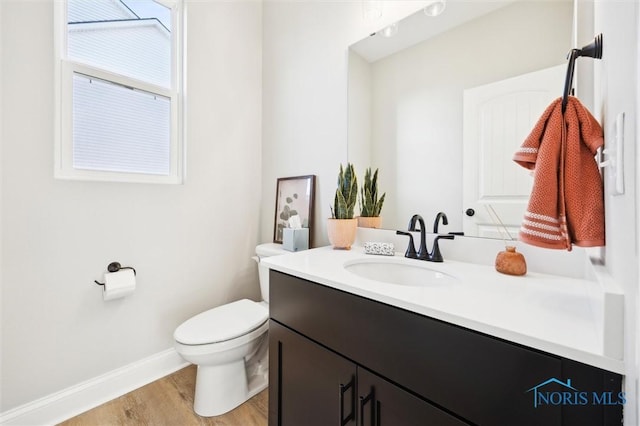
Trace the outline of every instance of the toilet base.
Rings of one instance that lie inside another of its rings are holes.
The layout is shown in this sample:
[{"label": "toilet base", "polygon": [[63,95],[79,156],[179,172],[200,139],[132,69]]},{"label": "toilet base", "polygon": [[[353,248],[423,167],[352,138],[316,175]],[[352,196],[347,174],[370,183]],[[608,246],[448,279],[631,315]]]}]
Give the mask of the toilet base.
[{"label": "toilet base", "polygon": [[[221,415],[230,411],[268,387],[268,374],[262,374],[253,376],[247,385],[245,365],[243,360],[231,366],[198,366],[194,402],[194,410],[199,416],[208,417]],[[224,382],[227,386],[219,386]]]},{"label": "toilet base", "polygon": [[[244,402],[248,391],[245,371],[244,360],[242,359],[232,364],[215,366],[208,366],[198,365],[197,370],[194,403],[194,410],[198,415],[207,417],[220,415],[230,410]],[[221,386],[221,384],[226,384],[226,386]]]},{"label": "toilet base", "polygon": [[268,387],[268,340],[264,335],[255,353],[250,356],[231,363],[220,365],[198,365],[194,399],[194,410],[199,416],[208,417],[221,415],[230,411]]}]

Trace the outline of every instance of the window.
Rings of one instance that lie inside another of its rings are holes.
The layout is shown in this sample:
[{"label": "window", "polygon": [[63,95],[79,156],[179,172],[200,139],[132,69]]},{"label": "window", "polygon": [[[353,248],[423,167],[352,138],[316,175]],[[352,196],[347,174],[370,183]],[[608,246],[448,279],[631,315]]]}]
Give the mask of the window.
[{"label": "window", "polygon": [[58,81],[56,98],[58,102],[55,174],[56,178],[139,182],[181,183],[183,165],[181,95],[182,90],[181,11],[179,2],[174,0],[67,0],[56,4],[56,44],[59,52],[56,70]]}]

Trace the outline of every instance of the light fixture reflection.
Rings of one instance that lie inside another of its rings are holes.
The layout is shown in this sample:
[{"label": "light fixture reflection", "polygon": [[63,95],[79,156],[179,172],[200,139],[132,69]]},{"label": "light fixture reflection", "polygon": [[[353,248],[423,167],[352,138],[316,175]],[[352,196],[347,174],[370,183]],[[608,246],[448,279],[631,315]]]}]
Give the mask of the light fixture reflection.
[{"label": "light fixture reflection", "polygon": [[382,30],[380,32],[381,35],[387,38],[389,38],[397,34],[399,26],[400,25],[396,22],[386,27]]},{"label": "light fixture reflection", "polygon": [[425,15],[432,17],[435,17],[439,15],[445,10],[446,4],[446,0],[436,0],[425,7],[424,10]]}]

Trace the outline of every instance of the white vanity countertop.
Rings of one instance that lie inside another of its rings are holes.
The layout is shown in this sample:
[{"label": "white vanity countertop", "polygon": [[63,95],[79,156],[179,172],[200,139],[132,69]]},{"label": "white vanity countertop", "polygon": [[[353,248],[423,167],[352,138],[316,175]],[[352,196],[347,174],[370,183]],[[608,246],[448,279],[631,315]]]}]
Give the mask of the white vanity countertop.
[{"label": "white vanity countertop", "polygon": [[[446,260],[442,263],[437,263],[406,259],[399,252],[393,257],[366,255],[362,247],[354,246],[349,252],[325,247],[262,259],[269,268],[367,298],[523,345],[618,373],[623,373],[623,361],[605,356],[603,337],[598,332],[603,327],[594,308],[593,292],[589,291],[590,281],[529,272],[525,276],[517,277],[500,274],[491,266]],[[453,276],[460,281],[453,284],[417,287],[390,284],[364,278],[348,271],[343,265],[359,260],[378,261],[427,263],[428,268]]]}]

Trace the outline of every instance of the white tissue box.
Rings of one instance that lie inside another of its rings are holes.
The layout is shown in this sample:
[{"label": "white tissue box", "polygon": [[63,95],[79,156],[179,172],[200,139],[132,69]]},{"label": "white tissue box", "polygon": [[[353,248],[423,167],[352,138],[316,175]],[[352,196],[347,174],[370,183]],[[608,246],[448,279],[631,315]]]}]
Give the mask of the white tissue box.
[{"label": "white tissue box", "polygon": [[309,229],[307,228],[291,229],[293,228],[283,228],[283,249],[290,251],[298,251],[305,250],[309,248]]}]

